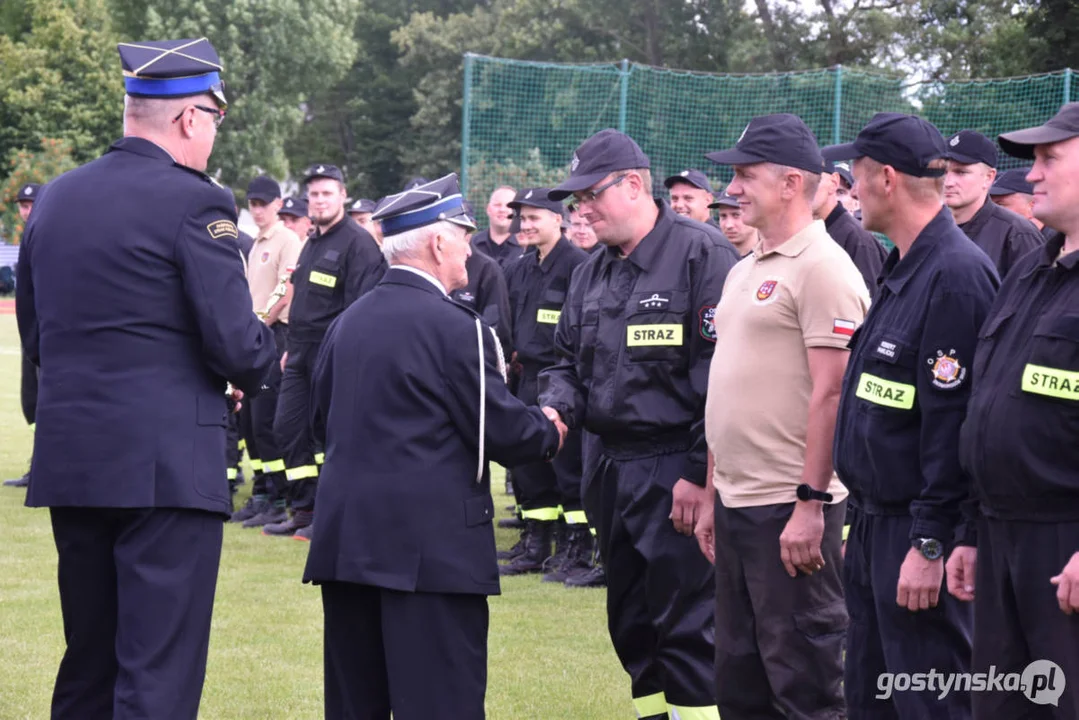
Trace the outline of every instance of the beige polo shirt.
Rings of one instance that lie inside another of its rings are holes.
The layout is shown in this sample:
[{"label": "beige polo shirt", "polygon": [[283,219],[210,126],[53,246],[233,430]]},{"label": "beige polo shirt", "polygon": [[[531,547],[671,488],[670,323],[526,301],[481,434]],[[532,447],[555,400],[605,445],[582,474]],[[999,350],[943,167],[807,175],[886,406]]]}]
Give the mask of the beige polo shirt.
[{"label": "beige polo shirt", "polygon": [[[283,275],[291,273],[295,268],[301,249],[301,242],[297,235],[286,227],[283,222],[278,221],[255,239],[248,257],[247,275],[255,312],[260,313],[265,311],[270,297]],[[280,322],[288,322],[288,306],[279,317]]]},{"label": "beige polo shirt", "polygon": [[[764,253],[760,244],[730,271],[715,313],[716,348],[711,362],[705,414],[707,443],[716,463],[713,481],[725,507],[745,507],[793,502],[804,468],[809,405],[812,387],[807,348],[846,348],[854,329],[861,324],[869,307],[869,295],[861,275],[845,251],[829,237],[822,221],[816,220],[776,249]],[[828,490],[840,502],[848,493],[834,474]]]}]

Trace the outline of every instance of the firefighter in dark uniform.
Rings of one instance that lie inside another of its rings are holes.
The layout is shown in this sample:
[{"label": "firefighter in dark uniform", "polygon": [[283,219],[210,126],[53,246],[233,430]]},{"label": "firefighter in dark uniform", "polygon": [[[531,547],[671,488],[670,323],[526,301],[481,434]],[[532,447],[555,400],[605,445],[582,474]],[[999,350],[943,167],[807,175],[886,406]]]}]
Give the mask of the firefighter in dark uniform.
[{"label": "firefighter in dark uniform", "polygon": [[504,360],[493,332],[478,316],[451,300],[446,293],[466,282],[467,232],[475,222],[464,212],[455,174],[388,198],[376,213],[384,232],[384,247],[392,265],[376,288],[344,311],[330,329],[314,370],[314,425],[328,452],[317,499],[318,528],[311,545],[303,580],[321,585],[325,624],[325,717],[409,720],[482,720],[487,670],[488,596],[499,592],[488,459],[507,465],[553,458],[565,428],[512,397],[504,382]]},{"label": "firefighter in dark uniform", "polygon": [[203,173],[226,109],[217,54],[206,39],[120,43],[126,90],[124,136],[101,157],[50,182],[39,201],[24,237],[18,266],[17,317],[24,350],[42,372],[28,506],[49,508],[57,550],[60,597],[66,644],[52,699],[52,718],[165,718],[195,720],[204,678],[224,522],[231,506],[225,470],[226,383],[253,397],[274,360],[272,336],[253,313],[236,241],[236,214],[228,195]]},{"label": "firefighter in dark uniform", "polygon": [[597,434],[602,447],[595,471],[583,477],[584,504],[596,527],[608,584],[608,623],[614,647],[631,680],[635,708],[641,718],[667,717],[669,708],[683,718],[717,718],[714,681],[714,576],[712,567],[699,551],[691,531],[711,496],[706,485],[706,449],[703,413],[709,364],[714,348],[714,312],[728,271],[738,259],[733,247],[707,226],[674,214],[665,202],[653,200],[649,159],[631,138],[610,128],[595,134],[575,150],[569,178],[548,195],[558,201],[570,195],[607,249],[593,256],[576,271],[554,337],[559,364],[540,373],[540,403],[553,409],[572,426]]},{"label": "firefighter in dark uniform", "polygon": [[308,208],[317,230],[304,244],[291,279],[293,293],[289,311],[289,327],[285,362],[274,425],[278,446],[284,454],[286,476],[289,484],[290,516],[282,522],[264,526],[263,533],[269,535],[288,535],[310,541],[321,454],[311,433],[310,418],[311,372],[317,351],[330,324],[342,311],[378,283],[386,269],[386,262],[375,240],[346,215],[344,176],[338,168],[326,163],[309,167],[304,180],[308,195]]},{"label": "firefighter in dark uniform", "polygon": [[503,271],[511,263],[523,255],[523,251],[514,233],[512,221],[512,211],[507,205],[517,196],[513,187],[501,186],[494,190],[490,196],[486,211],[489,223],[489,227],[474,234],[470,242],[473,249],[495,260]]},{"label": "firefighter in dark uniform", "polygon": [[664,185],[669,191],[671,209],[676,213],[697,221],[708,224],[719,230],[718,226],[711,216],[711,204],[714,199],[714,191],[708,178],[701,170],[687,169],[665,179]]},{"label": "firefighter in dark uniform", "polygon": [[887,253],[881,243],[854,218],[839,201],[836,193],[843,179],[833,164],[829,163],[821,178],[813,204],[814,217],[824,221],[826,230],[835,242],[847,252],[862,276],[871,295],[877,287],[877,281],[886,258]]},{"label": "firefighter in dark uniform", "polygon": [[506,352],[512,352],[511,316],[508,292],[504,271],[495,260],[480,252],[473,252],[467,260],[468,270],[468,285],[450,292],[450,297],[480,315],[488,325],[494,328]]},{"label": "firefighter in dark uniform", "polygon": [[[28,425],[33,429],[35,422],[35,414],[38,390],[38,376],[37,369],[24,353],[21,358],[21,369],[20,402],[24,417]],[[36,183],[27,183],[21,187],[16,197],[19,214],[21,219],[24,223],[24,227],[30,216],[33,206],[42,186]],[[23,476],[3,481],[3,485],[13,487],[27,487],[30,475],[29,469]]]},{"label": "firefighter in dark uniform", "polygon": [[[536,404],[538,397],[538,373],[555,362],[554,331],[561,313],[573,271],[588,258],[588,253],[575,247],[561,231],[562,203],[548,199],[549,188],[524,188],[510,204],[521,224],[517,237],[527,253],[506,268],[506,280],[510,294],[515,365],[521,370],[515,393],[524,404]],[[535,462],[513,468],[514,486],[525,527],[519,551],[500,571],[505,576],[549,570],[544,580],[564,582],[570,573],[590,567],[592,540],[581,499],[581,433],[577,429],[568,436],[562,451],[553,463]],[[560,531],[558,560],[547,564],[556,528]]]},{"label": "firefighter in dark uniform", "polygon": [[861,201],[865,228],[886,234],[897,244],[886,261],[868,316],[852,338],[835,431],[834,466],[860,512],[854,513],[844,559],[844,592],[850,618],[846,641],[845,688],[848,717],[871,719],[930,717],[970,718],[970,693],[956,690],[941,699],[937,692],[896,692],[881,701],[878,679],[883,673],[969,673],[973,619],[968,608],[942,590],[945,553],[951,550],[968,481],[958,464],[957,439],[970,394],[970,369],[979,330],[1000,282],[991,261],[962,234],[942,200],[945,142],[936,127],[914,116],[883,112],[874,117],[852,143],[823,149],[827,160],[854,160],[855,192]]},{"label": "firefighter in dark uniform", "polygon": [[990,139],[973,130],[962,130],[947,141],[948,171],[945,182],[944,199],[964,233],[990,257],[996,267],[1000,278],[1005,277],[1018,259],[1043,243],[1043,238],[1031,222],[991,201],[988,192],[996,175],[998,156],[996,147]]},{"label": "firefighter in dark uniform", "polygon": [[957,549],[947,562],[949,592],[975,605],[973,672],[1022,673],[1023,689],[993,687],[973,695],[975,719],[1079,718],[1079,525],[1079,316],[1075,315],[1079,302],[1079,103],[1069,103],[1042,126],[1000,135],[999,144],[1007,154],[1035,161],[1027,177],[1033,185],[1035,216],[1058,231],[1040,250],[1024,255],[1008,274],[982,328],[973,365],[973,392],[959,442],[961,463],[972,479],[973,499],[965,513],[977,530],[970,533],[971,546]]},{"label": "firefighter in dark uniform", "polygon": [[989,191],[990,199],[995,203],[1029,220],[1041,233],[1046,241],[1057,232],[1033,215],[1033,189],[1031,184],[1025,179],[1031,168],[1027,166],[1008,170],[998,174]]},{"label": "firefighter in dark uniform", "polygon": [[306,198],[300,197],[286,197],[278,213],[287,228],[293,231],[300,239],[302,243],[307,241],[312,228],[311,220],[308,215],[308,204]]}]

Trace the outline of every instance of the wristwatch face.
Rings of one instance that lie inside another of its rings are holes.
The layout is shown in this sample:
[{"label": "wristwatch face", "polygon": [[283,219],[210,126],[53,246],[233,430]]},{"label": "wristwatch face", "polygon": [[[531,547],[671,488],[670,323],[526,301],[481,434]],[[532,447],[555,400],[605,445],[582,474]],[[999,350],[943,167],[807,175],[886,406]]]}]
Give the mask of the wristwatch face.
[{"label": "wristwatch face", "polygon": [[921,542],[920,550],[924,557],[929,560],[935,560],[940,558],[943,553],[943,547],[941,541],[934,539],[923,539]]}]

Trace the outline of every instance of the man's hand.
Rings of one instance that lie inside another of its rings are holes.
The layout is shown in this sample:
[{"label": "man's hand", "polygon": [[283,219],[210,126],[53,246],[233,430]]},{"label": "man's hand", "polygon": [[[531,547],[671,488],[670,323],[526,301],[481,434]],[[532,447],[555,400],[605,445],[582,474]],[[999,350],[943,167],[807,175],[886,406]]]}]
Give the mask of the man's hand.
[{"label": "man's hand", "polygon": [[797,501],[791,516],[780,536],[780,546],[781,560],[789,576],[795,578],[799,569],[809,576],[824,567],[825,563],[821,551],[821,547],[825,525],[823,513],[823,503],[816,501]]},{"label": "man's hand", "polygon": [[901,567],[897,587],[897,604],[911,611],[926,610],[937,605],[944,576],[944,562],[942,557],[931,561],[925,558],[919,550],[911,547]]},{"label": "man's hand", "polygon": [[975,596],[975,578],[977,555],[977,548],[968,546],[958,546],[953,551],[945,565],[947,584],[947,588],[951,595],[960,601],[967,602],[973,601]]},{"label": "man's hand", "polygon": [[1057,597],[1059,606],[1065,614],[1070,615],[1079,610],[1079,551],[1072,556],[1060,574],[1051,578],[1050,582],[1057,587]]},{"label": "man's hand", "polygon": [[230,392],[227,398],[233,403],[232,410],[233,413],[238,413],[242,407],[241,401],[244,395],[241,389],[230,387]]},{"label": "man's hand", "polygon": [[694,534],[698,542],[701,552],[711,564],[715,565],[715,533],[714,502],[709,502],[702,510],[695,527]]},{"label": "man's hand", "polygon": [[283,374],[285,369],[288,357],[288,353],[287,351],[282,354],[282,357],[280,363],[280,367]]},{"label": "man's hand", "polygon": [[563,422],[558,412],[552,408],[548,407],[543,407],[542,412],[555,426],[559,434],[559,452],[562,448],[566,437],[568,433],[568,428]]},{"label": "man's hand", "polygon": [[672,490],[672,509],[669,517],[672,521],[676,531],[691,537],[694,533],[696,524],[707,508],[713,508],[712,488],[708,486],[702,487],[680,478],[675,484]]}]

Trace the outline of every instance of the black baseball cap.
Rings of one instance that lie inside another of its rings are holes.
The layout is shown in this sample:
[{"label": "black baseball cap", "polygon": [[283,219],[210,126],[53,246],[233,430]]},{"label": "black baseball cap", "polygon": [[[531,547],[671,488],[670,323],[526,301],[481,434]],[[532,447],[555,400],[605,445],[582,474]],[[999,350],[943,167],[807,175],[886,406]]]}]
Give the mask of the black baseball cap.
[{"label": "black baseball cap", "polygon": [[28,202],[33,203],[39,193],[42,186],[37,183],[27,183],[21,187],[16,198],[16,202]]},{"label": "black baseball cap", "polygon": [[281,192],[279,184],[273,179],[265,175],[261,175],[256,177],[248,184],[246,196],[248,200],[258,200],[267,203],[281,197]]},{"label": "black baseball cap", "polygon": [[730,195],[725,190],[723,193],[716,197],[715,201],[708,206],[712,209],[723,207],[735,208],[736,209],[740,207],[737,199]]},{"label": "black baseball cap", "polygon": [[983,163],[992,168],[996,168],[998,161],[997,148],[989,138],[973,130],[962,130],[954,135],[948,140],[945,158],[966,165]]},{"label": "black baseball cap", "polygon": [[527,206],[544,209],[562,216],[563,208],[562,202],[549,199],[550,188],[535,187],[537,188],[524,188],[518,191],[516,197],[507,205],[512,209],[518,213],[523,206]]},{"label": "black baseball cap", "polygon": [[1032,168],[1026,167],[1024,168],[1011,169],[998,174],[994,182],[989,191],[989,195],[994,196],[1001,196],[1016,193],[1021,193],[1029,195],[1033,195],[1033,188],[1032,184],[1026,181],[1026,177]]},{"label": "black baseball cap", "polygon": [[378,205],[374,201],[366,198],[360,198],[351,205],[348,211],[350,213],[373,213]]},{"label": "black baseball cap", "polygon": [[705,157],[718,164],[733,165],[747,165],[768,162],[800,169],[819,174],[824,171],[824,163],[816,138],[806,124],[797,115],[783,113],[754,117],[743,131],[734,148],[707,153]]},{"label": "black baseball cap", "polygon": [[706,191],[710,193],[715,193],[709,180],[705,174],[699,170],[693,169],[688,169],[667,178],[664,182],[665,187],[669,189],[676,183],[685,183]]},{"label": "black baseball cap", "polygon": [[633,139],[620,131],[608,128],[596,133],[579,145],[574,154],[570,168],[570,177],[548,193],[549,200],[560,201],[576,192],[586,190],[602,180],[611,173],[623,170],[650,168],[650,160]]},{"label": "black baseball cap", "polygon": [[428,184],[430,181],[422,176],[414,176],[407,181],[402,191],[406,191],[414,189],[419,186]]},{"label": "black baseball cap", "polygon": [[842,180],[846,183],[848,188],[852,188],[854,184],[853,176],[848,163],[843,161],[837,162],[826,160],[827,171],[835,174],[839,174]]},{"label": "black baseball cap", "polygon": [[278,212],[278,215],[289,215],[295,217],[306,217],[308,214],[308,200],[298,197],[288,197],[283,202],[281,207]]},{"label": "black baseball cap", "polygon": [[336,180],[344,184],[345,179],[342,171],[335,166],[327,164],[316,164],[309,167],[305,173],[303,182],[306,184],[317,178],[326,178]]},{"label": "black baseball cap", "polygon": [[854,142],[826,147],[821,152],[827,160],[851,160],[862,157],[869,157],[880,163],[891,166],[901,173],[916,177],[942,177],[946,171],[942,168],[931,168],[929,163],[946,155],[946,145],[943,137],[934,125],[919,117],[900,113],[877,113],[858,134]]},{"label": "black baseball cap", "polygon": [[1064,104],[1053,117],[1040,126],[1005,133],[998,136],[998,141],[1002,150],[1012,156],[1025,159],[1034,159],[1034,146],[1058,142],[1079,136],[1079,102]]}]

